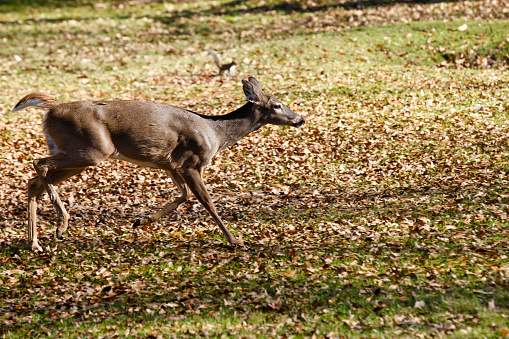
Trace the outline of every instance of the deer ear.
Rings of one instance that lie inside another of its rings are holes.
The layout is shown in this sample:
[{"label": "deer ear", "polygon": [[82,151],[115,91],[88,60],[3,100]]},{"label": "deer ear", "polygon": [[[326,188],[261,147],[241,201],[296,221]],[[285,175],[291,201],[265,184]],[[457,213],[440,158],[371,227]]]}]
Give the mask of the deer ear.
[{"label": "deer ear", "polygon": [[252,76],[251,75],[248,79],[248,80],[253,86],[258,88],[261,91],[263,91],[261,87],[261,86],[256,78]]},{"label": "deer ear", "polygon": [[247,101],[254,103],[256,103],[260,100],[259,99],[252,84],[249,82],[245,80],[242,80],[244,93],[245,93]]}]

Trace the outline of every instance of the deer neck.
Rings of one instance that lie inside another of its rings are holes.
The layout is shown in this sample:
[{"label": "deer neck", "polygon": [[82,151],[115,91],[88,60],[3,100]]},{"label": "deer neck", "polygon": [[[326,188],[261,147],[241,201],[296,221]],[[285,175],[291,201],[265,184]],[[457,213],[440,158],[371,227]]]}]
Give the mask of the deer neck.
[{"label": "deer neck", "polygon": [[237,110],[225,115],[212,117],[213,122],[218,136],[219,146],[219,150],[221,150],[232,145],[245,136],[266,124],[262,121],[260,112],[256,108],[254,104],[248,102]]}]

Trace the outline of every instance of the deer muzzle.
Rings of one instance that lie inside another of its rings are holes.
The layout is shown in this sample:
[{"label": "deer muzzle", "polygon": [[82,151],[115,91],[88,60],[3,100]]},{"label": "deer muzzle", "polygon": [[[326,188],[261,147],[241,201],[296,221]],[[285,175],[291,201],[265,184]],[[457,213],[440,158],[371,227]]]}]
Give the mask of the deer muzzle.
[{"label": "deer muzzle", "polygon": [[299,117],[300,119],[291,126],[295,127],[299,127],[301,126],[305,123],[305,119],[301,117]]}]

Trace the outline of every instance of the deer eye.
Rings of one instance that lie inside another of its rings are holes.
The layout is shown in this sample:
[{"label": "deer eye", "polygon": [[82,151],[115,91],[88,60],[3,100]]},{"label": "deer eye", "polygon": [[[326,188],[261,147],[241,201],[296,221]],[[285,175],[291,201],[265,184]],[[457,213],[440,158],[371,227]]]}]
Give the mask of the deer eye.
[{"label": "deer eye", "polygon": [[282,109],[282,105],[278,103],[279,104],[275,104],[271,107],[275,110],[280,110]]}]

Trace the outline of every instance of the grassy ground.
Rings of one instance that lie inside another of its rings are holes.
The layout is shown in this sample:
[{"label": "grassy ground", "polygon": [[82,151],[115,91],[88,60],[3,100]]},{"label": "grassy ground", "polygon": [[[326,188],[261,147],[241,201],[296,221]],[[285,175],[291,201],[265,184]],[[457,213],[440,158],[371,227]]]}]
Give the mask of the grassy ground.
[{"label": "grassy ground", "polygon": [[[199,336],[373,338],[399,337],[502,338],[509,334],[509,214],[508,85],[509,42],[507,1],[441,2],[288,2],[275,1],[127,2],[4,1],[0,5],[0,178],[0,333],[7,338],[46,337],[194,337]],[[33,91],[45,91],[62,101],[88,99],[141,99],[174,104],[209,114],[224,114],[244,103],[240,80],[254,74],[267,92],[279,97],[307,119],[302,129],[267,126],[218,155],[204,176],[225,222],[247,245],[242,248],[229,248],[216,226],[194,199],[163,220],[137,230],[130,227],[135,218],[159,207],[178,193],[165,174],[120,162],[103,163],[58,187],[73,216],[65,240],[53,239],[56,214],[46,196],[39,207],[40,238],[45,252],[39,255],[26,250],[26,182],[35,174],[30,161],[48,154],[42,131],[42,112],[34,109],[9,114],[18,99]],[[226,63],[233,59],[238,63],[238,75],[220,77],[208,53],[210,47],[218,51]]]}]

